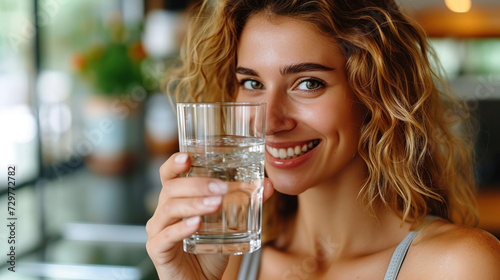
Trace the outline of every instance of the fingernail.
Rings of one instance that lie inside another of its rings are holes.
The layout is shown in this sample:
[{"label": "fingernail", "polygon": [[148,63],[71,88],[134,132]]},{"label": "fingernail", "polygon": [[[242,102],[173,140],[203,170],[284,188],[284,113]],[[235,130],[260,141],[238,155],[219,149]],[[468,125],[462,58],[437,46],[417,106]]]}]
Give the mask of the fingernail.
[{"label": "fingernail", "polygon": [[174,163],[182,164],[186,162],[188,158],[188,155],[187,154],[181,153],[176,156],[174,161],[176,162]]},{"label": "fingernail", "polygon": [[227,183],[223,182],[218,182],[218,181],[216,182],[210,182],[208,186],[210,192],[214,193],[215,194],[223,194],[227,193],[228,189],[228,187]]},{"label": "fingernail", "polygon": [[195,217],[191,217],[185,220],[186,224],[188,227],[192,227],[198,225],[201,219],[200,216],[193,216]]},{"label": "fingernail", "polygon": [[222,197],[220,196],[210,196],[212,197],[208,197],[204,198],[203,203],[206,206],[212,206],[221,204],[222,200]]}]

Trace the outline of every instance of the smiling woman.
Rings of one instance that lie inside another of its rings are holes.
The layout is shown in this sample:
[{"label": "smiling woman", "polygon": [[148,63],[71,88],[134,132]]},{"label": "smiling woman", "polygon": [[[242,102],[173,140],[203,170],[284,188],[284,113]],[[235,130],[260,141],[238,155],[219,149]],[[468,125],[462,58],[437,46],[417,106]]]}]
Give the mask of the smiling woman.
[{"label": "smiling woman", "polygon": [[[175,155],[164,164],[161,170],[163,189],[156,212],[148,223],[148,250],[161,278],[182,277],[189,279],[333,279],[496,279],[500,277],[500,244],[491,234],[469,227],[477,222],[474,194],[472,151],[465,107],[440,89],[439,78],[432,70],[429,61],[431,53],[423,31],[399,10],[394,1],[310,0],[285,1],[277,0],[218,1],[214,11],[207,0],[200,8],[190,29],[180,65],[170,77],[168,92],[183,100],[267,102],[266,137],[266,181],[263,223],[264,246],[259,252],[242,257],[186,255],[178,242],[201,227],[197,216],[218,209],[199,207],[196,201],[205,196],[207,185],[177,176],[189,168],[189,160],[176,160],[184,155]],[[188,210],[182,211],[171,208],[172,203],[183,203]],[[181,188],[186,193],[182,198],[174,195]]]}]

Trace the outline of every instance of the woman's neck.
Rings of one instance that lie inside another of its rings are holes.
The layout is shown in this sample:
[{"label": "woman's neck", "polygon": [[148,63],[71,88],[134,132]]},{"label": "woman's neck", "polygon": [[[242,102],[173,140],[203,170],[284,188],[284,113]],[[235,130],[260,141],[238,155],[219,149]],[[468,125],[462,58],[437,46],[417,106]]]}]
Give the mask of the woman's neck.
[{"label": "woman's neck", "polygon": [[409,225],[401,226],[401,219],[391,212],[386,210],[380,210],[374,214],[367,210],[358,198],[359,193],[364,182],[366,167],[363,161],[359,158],[353,162],[351,167],[330,181],[320,186],[315,187],[308,190],[298,196],[298,208],[295,220],[292,226],[294,234],[291,239],[287,250],[294,253],[319,257],[333,261],[344,258],[349,258],[374,253],[393,246],[395,241],[401,240],[409,231]]}]

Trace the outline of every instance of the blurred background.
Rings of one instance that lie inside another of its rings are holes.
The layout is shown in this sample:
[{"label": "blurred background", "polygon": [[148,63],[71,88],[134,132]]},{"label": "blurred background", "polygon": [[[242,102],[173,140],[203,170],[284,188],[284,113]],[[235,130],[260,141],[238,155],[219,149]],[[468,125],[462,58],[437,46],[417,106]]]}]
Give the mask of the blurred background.
[{"label": "blurred background", "polygon": [[[15,166],[16,273],[8,272],[9,228],[2,224],[0,232],[0,279],[157,279],[145,249],[146,234],[144,226],[154,210],[161,185],[157,171],[163,161],[178,148],[175,114],[168,99],[162,94],[162,79],[168,66],[176,57],[185,31],[186,8],[195,1],[181,0],[0,0],[0,218],[7,224],[8,199],[14,195],[8,193],[8,166]],[[500,237],[500,17],[500,3],[496,0],[399,0],[402,7],[425,28],[446,72],[452,86],[469,105],[469,112],[477,118],[477,171],[479,182],[480,227]]]}]

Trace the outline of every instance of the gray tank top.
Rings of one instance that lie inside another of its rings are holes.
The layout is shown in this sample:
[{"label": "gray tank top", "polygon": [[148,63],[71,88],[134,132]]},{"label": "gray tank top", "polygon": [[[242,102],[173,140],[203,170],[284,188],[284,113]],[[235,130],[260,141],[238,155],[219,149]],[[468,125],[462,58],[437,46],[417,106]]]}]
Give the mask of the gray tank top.
[{"label": "gray tank top", "polygon": [[[399,272],[408,250],[410,246],[418,231],[414,231],[409,233],[397,247],[393,253],[392,257],[385,275],[384,280],[396,280]],[[253,253],[244,255],[240,267],[240,269],[237,280],[256,280],[258,276],[261,254],[261,248]]]}]

